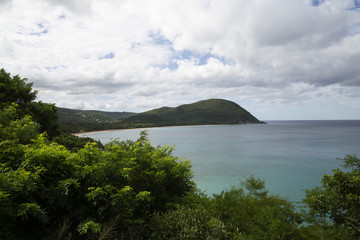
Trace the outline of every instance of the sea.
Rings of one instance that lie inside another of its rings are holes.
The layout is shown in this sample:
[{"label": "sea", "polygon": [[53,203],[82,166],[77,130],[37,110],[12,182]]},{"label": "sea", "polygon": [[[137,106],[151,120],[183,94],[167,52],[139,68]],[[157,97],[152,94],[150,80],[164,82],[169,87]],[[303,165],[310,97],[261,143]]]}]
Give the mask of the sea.
[{"label": "sea", "polygon": [[360,158],[360,120],[331,120],[319,121],[267,121],[267,124],[224,125],[165,127],[142,129],[119,130],[84,133],[79,136],[95,138],[105,144],[113,140],[137,140],[140,132],[146,130],[153,145],[174,145],[175,149],[172,155],[192,161],[193,178],[199,189],[210,195],[240,184],[240,181],[252,175],[264,180],[267,190],[272,193],[298,204],[305,196],[305,190],[321,185],[321,179],[324,174],[332,174],[332,169],[341,168],[342,161],[337,159],[343,158],[348,154],[357,154]]}]

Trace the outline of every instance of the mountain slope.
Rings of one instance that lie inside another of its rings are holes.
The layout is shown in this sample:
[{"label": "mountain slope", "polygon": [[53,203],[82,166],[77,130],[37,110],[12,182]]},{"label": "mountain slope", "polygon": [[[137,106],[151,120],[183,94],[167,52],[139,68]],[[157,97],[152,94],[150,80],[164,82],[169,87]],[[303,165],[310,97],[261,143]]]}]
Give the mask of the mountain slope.
[{"label": "mountain slope", "polygon": [[137,113],[125,112],[111,112],[92,110],[79,110],[63,108],[59,108],[57,112],[58,112],[60,122],[74,121],[75,120],[88,121],[93,122],[91,121],[106,122],[111,122],[119,119],[126,118],[132,115],[136,114]]},{"label": "mountain slope", "polygon": [[190,104],[181,105],[177,107],[164,107],[140,113],[122,112],[110,112],[87,110],[76,110],[63,108],[59,108],[58,112],[59,118],[59,122],[62,126],[64,130],[75,133],[76,132],[91,131],[113,129],[120,129],[163,126],[195,125],[216,124],[231,124],[254,123],[263,123],[256,118],[243,108],[237,104],[228,100],[218,99],[209,99]]},{"label": "mountain slope", "polygon": [[91,110],[79,110],[63,108],[59,108],[57,112],[59,122],[63,129],[70,132],[94,131],[99,130],[114,129],[119,128],[123,128],[121,124],[121,119],[126,118],[137,113],[125,112],[110,112]]},{"label": "mountain slope", "polygon": [[136,123],[151,124],[155,126],[182,125],[192,125],[215,124],[229,124],[252,123],[261,123],[260,121],[239,105],[231,101],[220,99],[209,99],[190,104],[182,105],[174,108],[164,107],[131,116],[123,120],[124,123]]}]

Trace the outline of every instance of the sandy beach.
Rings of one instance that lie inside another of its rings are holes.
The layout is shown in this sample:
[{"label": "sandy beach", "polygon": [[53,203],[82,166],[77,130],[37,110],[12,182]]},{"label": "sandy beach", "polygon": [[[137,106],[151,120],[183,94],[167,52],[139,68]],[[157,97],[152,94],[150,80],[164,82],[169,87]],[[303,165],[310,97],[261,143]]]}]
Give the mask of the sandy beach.
[{"label": "sandy beach", "polygon": [[188,125],[170,126],[162,126],[152,127],[140,128],[136,128],[118,129],[113,129],[103,130],[89,131],[85,132],[73,133],[71,134],[75,136],[88,134],[100,132],[117,131],[129,130],[140,129],[160,128],[169,127],[183,127],[206,126],[212,126],[227,125],[225,124],[209,124],[205,125]]}]

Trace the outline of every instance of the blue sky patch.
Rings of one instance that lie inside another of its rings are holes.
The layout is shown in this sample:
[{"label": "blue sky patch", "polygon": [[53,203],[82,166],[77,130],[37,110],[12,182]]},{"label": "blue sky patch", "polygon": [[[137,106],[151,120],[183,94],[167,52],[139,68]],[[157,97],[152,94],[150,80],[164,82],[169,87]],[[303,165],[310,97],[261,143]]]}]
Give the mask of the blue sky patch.
[{"label": "blue sky patch", "polygon": [[46,29],[40,32],[29,33],[31,34],[29,35],[40,36],[48,33],[48,30]]},{"label": "blue sky patch", "polygon": [[355,35],[360,33],[360,22],[356,22],[356,23],[351,24],[349,28],[349,34],[351,35]]},{"label": "blue sky patch", "polygon": [[150,32],[152,33],[148,33],[150,34],[148,35],[151,40],[151,41],[153,44],[162,45],[172,45],[172,42],[168,39],[162,35],[158,32]]},{"label": "blue sky patch", "polygon": [[115,57],[115,54],[111,52],[103,56],[98,58],[100,60],[107,59],[111,59]]},{"label": "blue sky patch", "polygon": [[354,0],[353,2],[354,4],[352,5],[354,6],[346,10],[355,10],[360,8],[360,0]]},{"label": "blue sky patch", "polygon": [[181,60],[186,60],[195,59],[196,61],[196,65],[200,65],[198,66],[205,65],[207,62],[210,57],[218,59],[221,61],[225,64],[224,60],[210,53],[200,54],[189,50],[185,50],[180,52],[179,53],[175,58]]},{"label": "blue sky patch", "polygon": [[58,15],[58,18],[61,19],[65,19],[66,17],[65,13],[60,14],[62,15]]},{"label": "blue sky patch", "polygon": [[45,69],[49,72],[50,72],[57,69],[59,67],[57,66],[46,66]]},{"label": "blue sky patch", "polygon": [[354,8],[360,8],[360,0],[354,0]]},{"label": "blue sky patch", "polygon": [[177,61],[180,60],[193,60],[195,61],[195,65],[199,66],[206,65],[208,61],[210,58],[214,58],[220,61],[225,65],[233,65],[234,63],[233,61],[229,60],[224,57],[222,57],[209,53],[211,52],[203,53],[198,53],[194,51],[188,50],[184,50],[182,51],[174,51],[174,54],[167,65],[162,65],[158,67],[163,68],[161,69],[167,68],[171,70],[175,70],[179,68],[178,67]]},{"label": "blue sky patch", "polygon": [[55,66],[45,66],[45,70],[48,70],[46,71],[51,72],[58,69],[66,69],[67,67],[63,65],[58,65],[60,66],[53,65]]},{"label": "blue sky patch", "polygon": [[[206,65],[209,59],[210,58],[214,58],[219,60],[225,65],[233,65],[234,62],[213,54],[210,52],[204,53],[200,53],[186,49],[181,51],[177,51],[173,49],[173,43],[159,32],[150,32],[148,35],[151,44],[166,46],[168,46],[172,53],[172,56],[167,64],[154,65],[163,69],[167,68],[171,70],[175,70],[178,69],[178,63],[177,65],[178,60],[195,60],[196,66]],[[142,44],[133,44],[132,47],[136,47]]]},{"label": "blue sky patch", "polygon": [[312,6],[318,6],[326,0],[312,0]]},{"label": "blue sky patch", "polygon": [[48,29],[45,28],[44,25],[40,24],[42,23],[37,23],[36,26],[38,27],[39,31],[35,32],[29,33],[29,35],[38,36],[40,36],[48,33]]}]

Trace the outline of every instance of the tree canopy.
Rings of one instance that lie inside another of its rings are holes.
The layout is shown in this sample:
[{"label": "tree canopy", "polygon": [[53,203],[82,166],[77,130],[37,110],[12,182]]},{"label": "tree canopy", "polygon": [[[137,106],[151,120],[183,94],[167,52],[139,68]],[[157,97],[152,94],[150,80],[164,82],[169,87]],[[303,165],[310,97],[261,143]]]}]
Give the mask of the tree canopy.
[{"label": "tree canopy", "polygon": [[80,150],[72,153],[63,146],[47,140],[45,136],[36,132],[38,125],[27,117],[20,119],[11,119],[11,113],[15,111],[13,106],[1,114],[3,132],[1,141],[0,204],[0,238],[7,239],[40,239],[51,236],[57,232],[62,221],[67,219],[67,228],[73,239],[89,239],[96,235],[110,219],[117,219],[118,231],[136,235],[136,230],[129,231],[132,227],[136,229],[137,225],[143,223],[151,212],[163,211],[168,204],[180,203],[181,199],[193,189],[192,175],[189,161],[172,157],[172,148],[168,146],[160,147],[152,147],[144,131],[136,141],[114,141],[106,145],[104,150],[99,149],[95,143],[90,143]]},{"label": "tree canopy", "polygon": [[322,185],[306,191],[306,199],[303,201],[309,206],[311,215],[314,217],[315,222],[319,223],[323,223],[325,218],[332,220],[338,230],[345,233],[355,239],[360,237],[360,159],[355,155],[348,155],[342,159],[344,169],[334,169],[332,175],[324,175],[321,181]]},{"label": "tree canopy", "polygon": [[21,78],[17,75],[13,77],[3,69],[0,69],[0,108],[3,109],[7,105],[14,102],[21,105],[26,104],[30,102],[35,100],[37,92],[32,90],[33,83],[27,83],[27,78]]},{"label": "tree canopy", "polygon": [[49,137],[51,138],[60,134],[60,126],[57,121],[58,117],[57,113],[57,107],[53,104],[45,103],[41,102],[35,102],[37,91],[32,90],[33,83],[28,83],[26,78],[20,78],[17,74],[16,76],[12,76],[3,69],[0,69],[0,109],[4,110],[6,108],[13,103],[18,104],[16,109],[18,114],[23,117],[27,115],[31,116],[33,120],[40,124],[40,131],[42,132],[46,131]]}]

